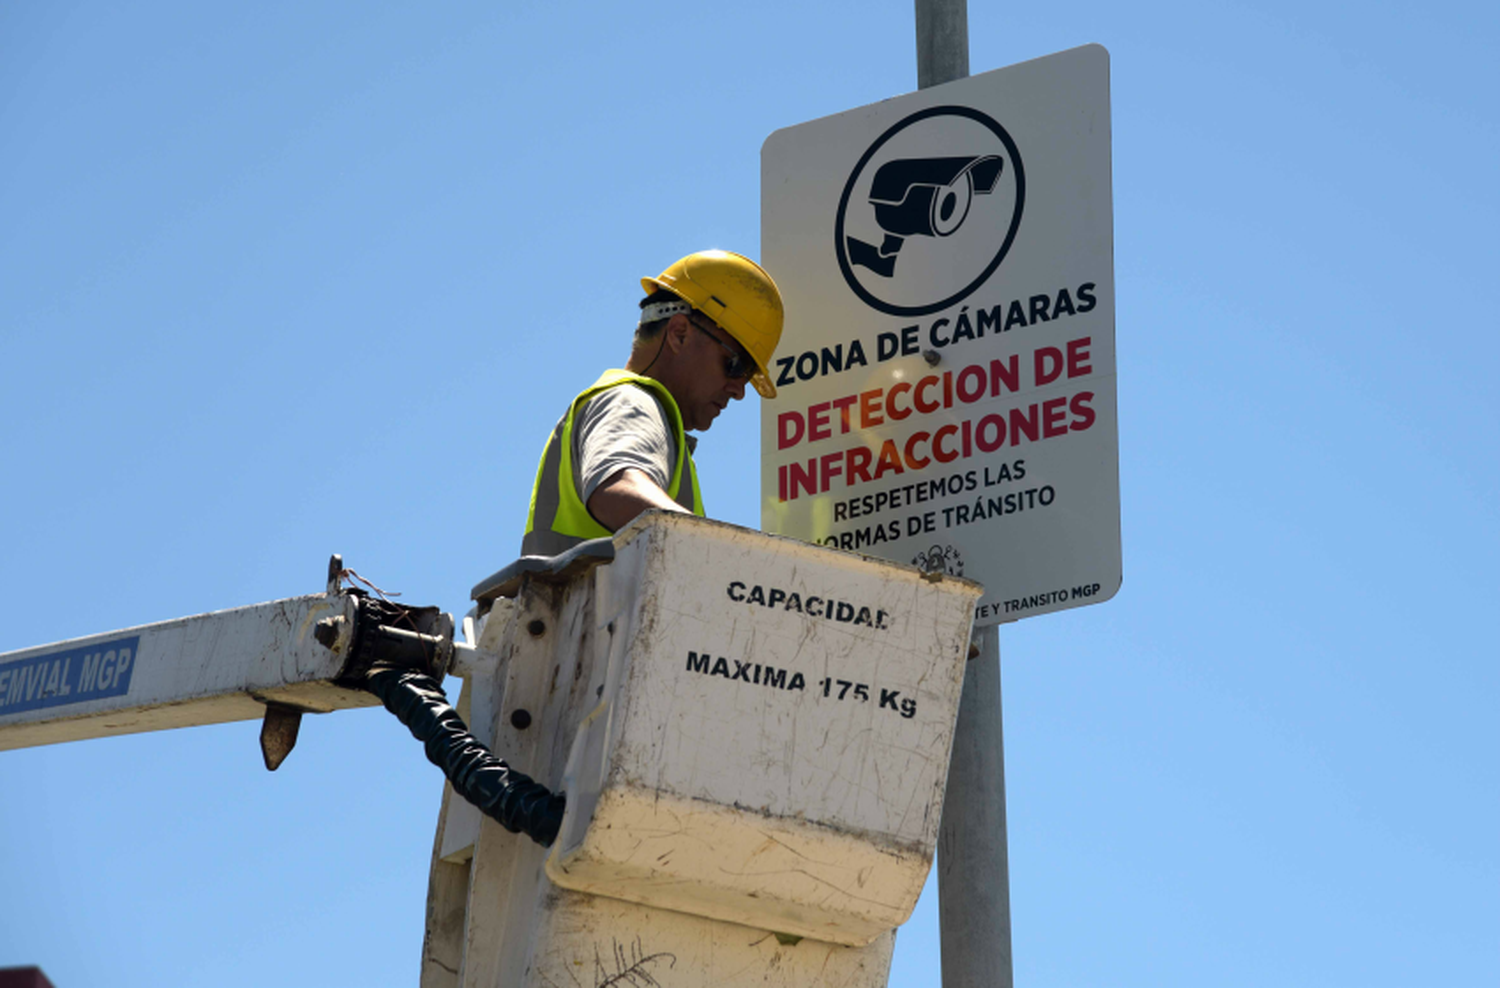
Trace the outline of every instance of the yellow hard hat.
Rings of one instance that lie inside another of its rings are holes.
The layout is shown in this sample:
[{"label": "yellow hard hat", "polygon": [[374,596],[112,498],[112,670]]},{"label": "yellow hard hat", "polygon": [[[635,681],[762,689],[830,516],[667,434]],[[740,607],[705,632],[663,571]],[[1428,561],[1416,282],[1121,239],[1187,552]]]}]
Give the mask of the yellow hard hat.
[{"label": "yellow hard hat", "polygon": [[737,340],[754,361],[757,369],[750,379],[757,392],[765,398],[775,398],[776,390],[769,375],[769,367],[783,328],[784,310],[780,292],[769,274],[755,262],[739,254],[720,250],[707,250],[688,255],[671,265],[656,278],[644,277],[640,283],[648,296],[660,288],[674,293],[711,318]]}]

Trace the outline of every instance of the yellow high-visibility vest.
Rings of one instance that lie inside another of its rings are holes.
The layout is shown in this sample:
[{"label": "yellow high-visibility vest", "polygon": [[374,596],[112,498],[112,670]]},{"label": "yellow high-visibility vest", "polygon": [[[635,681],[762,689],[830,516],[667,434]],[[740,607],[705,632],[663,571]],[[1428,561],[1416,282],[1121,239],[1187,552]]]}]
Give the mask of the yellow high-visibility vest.
[{"label": "yellow high-visibility vest", "polygon": [[678,405],[668,389],[655,379],[620,369],[611,369],[576,397],[551,434],[540,461],[532,493],[522,550],[523,555],[555,555],[585,540],[608,536],[613,533],[590,515],[578,492],[572,459],[574,422],[579,408],[591,397],[609,388],[630,384],[641,386],[657,397],[666,411],[676,451],[675,464],[666,493],[679,504],[701,518],[704,514],[699,484]]}]

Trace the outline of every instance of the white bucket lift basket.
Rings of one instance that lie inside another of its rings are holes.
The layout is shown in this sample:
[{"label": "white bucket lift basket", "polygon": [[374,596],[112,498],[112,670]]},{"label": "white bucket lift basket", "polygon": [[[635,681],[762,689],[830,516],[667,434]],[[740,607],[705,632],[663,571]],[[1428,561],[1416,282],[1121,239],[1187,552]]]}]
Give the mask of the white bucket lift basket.
[{"label": "white bucket lift basket", "polygon": [[549,850],[510,833],[448,793],[435,841],[422,988],[540,988],[555,985],[661,985],[667,988],[877,988],[886,984],[896,927],[910,916],[933,860],[978,584],[681,514],[652,512],[616,533],[611,562],[568,577],[490,579],[475,592],[490,610],[465,635],[495,665],[471,668],[460,707],[477,735],[498,755],[567,798],[561,832]]},{"label": "white bucket lift basket", "polygon": [[968,581],[926,578],[913,569],[722,525],[670,514],[625,537],[613,564],[595,570],[596,659],[605,666],[603,694],[576,734],[562,783],[569,801],[563,829],[547,861],[547,877],[567,888],[836,943],[861,946],[905,921],[913,910],[933,858],[974,608],[980,588]]}]

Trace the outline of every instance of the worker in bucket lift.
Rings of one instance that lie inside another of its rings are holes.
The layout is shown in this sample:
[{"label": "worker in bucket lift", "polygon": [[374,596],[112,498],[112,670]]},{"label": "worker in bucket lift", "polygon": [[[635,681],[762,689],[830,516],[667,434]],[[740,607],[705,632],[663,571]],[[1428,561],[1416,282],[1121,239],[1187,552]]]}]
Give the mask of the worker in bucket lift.
[{"label": "worker in bucket lift", "polygon": [[783,328],[783,303],[773,279],[756,262],[733,252],[708,250],[683,257],[656,277],[641,279],[645,296],[626,368],[609,370],[573,400],[548,439],[537,473],[521,550],[524,555],[555,555],[583,541],[610,535],[648,508],[705,514],[691,454],[697,441],[686,432],[707,430],[731,401],[743,398],[747,381],[766,399],[776,396],[768,371]]}]

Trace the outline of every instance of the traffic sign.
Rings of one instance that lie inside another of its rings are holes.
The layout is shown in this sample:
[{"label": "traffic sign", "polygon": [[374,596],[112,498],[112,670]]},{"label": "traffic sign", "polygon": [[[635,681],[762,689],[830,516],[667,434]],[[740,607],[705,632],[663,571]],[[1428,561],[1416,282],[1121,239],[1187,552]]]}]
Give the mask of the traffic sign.
[{"label": "traffic sign", "polygon": [[1121,582],[1116,401],[1108,53],[1093,44],[777,131],[762,151],[762,257],[786,300],[787,325],[771,372],[779,397],[762,403],[762,523],[765,530],[975,579],[986,587],[976,620],[983,626],[1109,599]]}]

